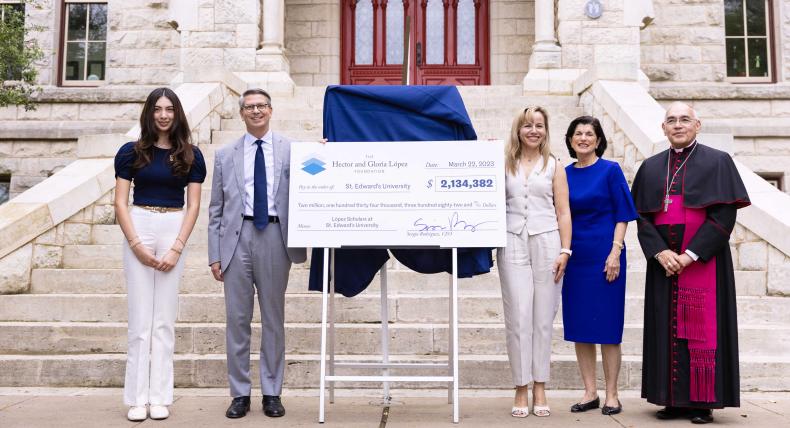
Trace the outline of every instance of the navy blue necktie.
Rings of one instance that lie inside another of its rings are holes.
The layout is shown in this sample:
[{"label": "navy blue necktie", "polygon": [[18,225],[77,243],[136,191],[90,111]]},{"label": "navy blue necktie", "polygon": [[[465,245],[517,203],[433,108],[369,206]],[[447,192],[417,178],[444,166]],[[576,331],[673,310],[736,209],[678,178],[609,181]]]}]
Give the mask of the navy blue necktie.
[{"label": "navy blue necktie", "polygon": [[267,184],[265,160],[262,148],[263,141],[259,139],[254,142],[257,146],[255,157],[254,170],[254,189],[253,212],[254,219],[253,224],[257,229],[262,230],[269,224],[268,213],[268,205]]}]

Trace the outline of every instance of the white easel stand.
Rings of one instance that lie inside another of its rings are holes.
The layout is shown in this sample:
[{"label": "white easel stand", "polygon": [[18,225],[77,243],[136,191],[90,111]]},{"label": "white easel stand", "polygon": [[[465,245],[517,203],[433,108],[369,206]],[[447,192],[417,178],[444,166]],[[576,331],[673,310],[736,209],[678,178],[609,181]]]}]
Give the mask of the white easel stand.
[{"label": "white easel stand", "polygon": [[[334,315],[334,284],[331,288],[331,301],[329,297],[329,274],[330,248],[324,248],[321,332],[319,413],[319,423],[325,422],[325,393],[327,381],[329,384],[330,403],[334,403],[334,381],[383,382],[384,402],[390,402],[389,382],[448,382],[448,403],[453,404],[452,423],[459,423],[458,340],[458,303],[457,248],[452,248],[452,273],[449,285],[449,333],[448,337],[450,354],[447,363],[389,363],[389,344],[388,323],[389,317],[387,293],[387,274],[386,265],[380,270],[381,290],[381,329],[382,363],[340,363],[335,361],[334,345],[335,341]],[[447,368],[447,376],[393,376],[388,373],[390,368],[428,369]],[[335,375],[335,368],[355,368],[382,369],[382,374],[378,376],[352,375]],[[329,362],[327,375],[327,329],[329,332]],[[332,249],[332,272],[334,276],[334,249]],[[328,329],[327,324],[328,312],[330,320]]]}]

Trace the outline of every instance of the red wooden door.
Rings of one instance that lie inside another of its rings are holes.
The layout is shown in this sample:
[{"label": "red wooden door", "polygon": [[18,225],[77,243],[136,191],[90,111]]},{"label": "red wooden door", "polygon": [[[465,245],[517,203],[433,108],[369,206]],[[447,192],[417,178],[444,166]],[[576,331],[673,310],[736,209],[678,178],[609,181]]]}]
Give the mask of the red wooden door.
[{"label": "red wooden door", "polygon": [[402,84],[403,36],[406,18],[410,17],[410,84],[435,85],[485,85],[490,83],[489,66],[488,0],[341,0],[341,84]]}]

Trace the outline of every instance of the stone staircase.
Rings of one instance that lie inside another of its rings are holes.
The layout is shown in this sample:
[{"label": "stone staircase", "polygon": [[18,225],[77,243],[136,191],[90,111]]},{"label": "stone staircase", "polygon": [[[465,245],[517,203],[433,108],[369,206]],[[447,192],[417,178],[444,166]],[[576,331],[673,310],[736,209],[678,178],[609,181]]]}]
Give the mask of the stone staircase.
[{"label": "stone staircase", "polygon": [[[122,386],[125,363],[127,308],[121,258],[122,233],[116,224],[93,224],[84,238],[63,246],[61,266],[33,269],[29,294],[0,295],[0,386]],[[178,387],[226,387],[222,285],[213,280],[206,265],[206,224],[212,168],[203,189],[203,207],[187,249],[177,325],[175,382]],[[770,391],[790,389],[790,298],[766,296],[765,276],[746,270],[736,271],[740,328],[742,389]],[[392,361],[433,361],[447,359],[447,274],[419,275],[390,260],[388,267],[390,349]],[[461,384],[465,388],[512,388],[506,353],[499,280],[495,272],[459,282]],[[567,122],[582,113],[576,97],[521,97],[521,87],[459,87],[480,138],[505,138],[515,111],[529,104],[544,105],[549,109],[553,151],[567,160],[563,137]],[[321,294],[307,292],[308,264],[293,266],[286,298],[286,388],[316,388],[318,384]],[[337,297],[337,360],[374,361],[379,358],[380,300],[377,278],[365,292],[351,299]],[[631,224],[627,237],[629,264],[621,389],[640,388],[644,274],[645,263]],[[323,88],[296,88],[293,98],[275,98],[272,127],[296,140],[317,140],[321,135]],[[551,388],[576,389],[581,387],[572,344],[562,340],[561,313],[555,321]],[[210,166],[216,149],[240,137],[244,125],[237,116],[222,119],[220,129],[212,132],[211,144],[200,145]],[[253,325],[253,359],[257,359],[259,326]],[[406,388],[441,387],[437,384],[396,384]],[[377,387],[369,383],[340,383],[339,387]],[[400,370],[401,374],[415,374],[414,370]],[[253,378],[257,378],[257,365],[253,365]]]}]

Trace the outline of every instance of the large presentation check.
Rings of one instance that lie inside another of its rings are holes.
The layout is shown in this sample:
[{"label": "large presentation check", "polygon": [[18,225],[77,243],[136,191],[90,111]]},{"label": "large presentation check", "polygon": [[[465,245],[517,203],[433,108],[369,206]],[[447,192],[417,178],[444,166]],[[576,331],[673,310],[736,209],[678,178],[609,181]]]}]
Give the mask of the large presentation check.
[{"label": "large presentation check", "polygon": [[291,147],[289,222],[288,246],[293,247],[385,246],[504,247],[506,237],[503,141],[421,141],[417,142],[334,142],[323,144],[312,142],[293,143]]}]

